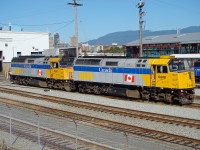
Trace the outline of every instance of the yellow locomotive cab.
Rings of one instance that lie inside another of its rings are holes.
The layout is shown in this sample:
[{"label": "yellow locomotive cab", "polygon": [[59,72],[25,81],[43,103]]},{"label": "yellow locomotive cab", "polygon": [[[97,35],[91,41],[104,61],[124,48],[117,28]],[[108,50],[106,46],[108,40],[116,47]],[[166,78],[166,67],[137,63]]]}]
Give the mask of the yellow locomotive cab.
[{"label": "yellow locomotive cab", "polygon": [[48,73],[49,78],[63,80],[73,79],[73,68],[72,66],[65,68],[60,67],[60,58],[50,58],[50,60],[49,61],[52,68],[53,69],[51,69],[47,71]]},{"label": "yellow locomotive cab", "polygon": [[[188,100],[192,102],[194,95],[193,89],[195,88],[195,78],[194,73],[190,68],[190,62],[187,61],[189,60],[183,59],[178,59],[165,56],[166,57],[162,57],[159,59],[152,59],[151,62],[151,67],[152,73],[150,79],[150,87],[155,88],[159,91],[156,95],[158,98],[162,97],[170,102],[172,99],[176,99],[180,103],[182,104],[189,103]],[[170,93],[166,94],[168,90],[166,89],[170,89]],[[161,90],[164,89],[166,90]]]}]

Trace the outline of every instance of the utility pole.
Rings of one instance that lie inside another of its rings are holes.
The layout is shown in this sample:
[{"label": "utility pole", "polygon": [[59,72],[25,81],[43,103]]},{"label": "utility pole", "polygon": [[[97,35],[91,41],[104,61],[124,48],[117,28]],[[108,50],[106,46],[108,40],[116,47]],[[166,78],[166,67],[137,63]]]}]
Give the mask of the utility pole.
[{"label": "utility pole", "polygon": [[75,30],[76,44],[76,56],[78,59],[79,54],[78,53],[78,25],[77,12],[77,6],[82,6],[82,4],[79,4],[75,1],[77,0],[72,0],[75,2],[71,3],[68,3],[68,5],[73,5],[74,7],[74,11],[75,25]]},{"label": "utility pole", "polygon": [[139,20],[140,34],[140,42],[139,40],[140,48],[140,52],[139,50],[140,54],[139,52],[141,58],[143,56],[143,52],[142,39],[142,28],[143,22],[142,18],[145,14],[145,13],[142,9],[144,5],[144,1],[143,3],[142,0],[140,0],[140,1],[137,5],[137,6],[139,9]]}]

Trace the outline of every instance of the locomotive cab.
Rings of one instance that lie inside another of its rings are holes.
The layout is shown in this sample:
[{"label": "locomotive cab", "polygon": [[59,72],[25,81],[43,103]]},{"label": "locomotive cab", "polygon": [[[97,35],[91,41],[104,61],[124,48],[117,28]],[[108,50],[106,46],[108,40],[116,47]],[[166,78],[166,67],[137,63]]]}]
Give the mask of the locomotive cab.
[{"label": "locomotive cab", "polygon": [[73,67],[71,66],[72,67],[63,68],[60,64],[60,62],[61,58],[57,58],[57,57],[55,58],[50,58],[50,60],[49,61],[52,68],[50,71],[50,78],[64,80],[68,79],[72,79],[73,78],[72,74],[73,76]]},{"label": "locomotive cab", "polygon": [[153,60],[151,68],[152,72],[151,77],[151,85],[152,89],[157,88],[157,97],[162,98],[169,102],[176,101],[177,101],[181,104],[185,104],[192,103],[192,101],[194,97],[194,92],[193,90],[195,86],[195,79],[194,72],[191,68],[190,62],[186,59],[179,59],[175,58],[167,59],[163,57],[160,57],[163,59]]},{"label": "locomotive cab", "polygon": [[187,59],[171,59],[170,63],[169,61],[170,80],[170,87],[175,90],[174,96],[177,101],[182,104],[192,103],[192,102],[194,98],[194,90],[193,90],[195,87],[195,77],[194,72],[191,65],[190,61]]},{"label": "locomotive cab", "polygon": [[200,59],[194,63],[194,68],[196,80],[198,82],[200,82]]},{"label": "locomotive cab", "polygon": [[172,88],[184,89],[188,89],[196,87],[195,86],[195,81],[194,72],[190,63],[187,59],[171,59],[171,61],[169,63],[169,69],[173,83],[171,83]]}]

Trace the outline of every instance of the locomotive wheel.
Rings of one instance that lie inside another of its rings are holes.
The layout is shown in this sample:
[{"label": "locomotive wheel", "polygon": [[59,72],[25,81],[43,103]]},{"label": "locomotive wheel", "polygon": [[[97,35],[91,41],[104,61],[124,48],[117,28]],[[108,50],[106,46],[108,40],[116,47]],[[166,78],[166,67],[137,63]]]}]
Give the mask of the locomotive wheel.
[{"label": "locomotive wheel", "polygon": [[48,80],[47,85],[49,89],[53,89],[53,84],[55,84],[51,81],[49,81]]},{"label": "locomotive wheel", "polygon": [[94,94],[98,94],[97,95],[101,94],[100,87],[98,86],[94,86],[93,89]]},{"label": "locomotive wheel", "polygon": [[85,91],[83,87],[83,86],[80,85],[78,88],[78,89],[80,93],[84,93]]},{"label": "locomotive wheel", "polygon": [[58,89],[59,86],[58,83],[56,83],[53,85],[53,89]]},{"label": "locomotive wheel", "polygon": [[69,82],[65,82],[64,85],[64,90],[68,92],[69,92],[73,89],[71,89],[71,84]]},{"label": "locomotive wheel", "polygon": [[27,86],[28,84],[28,79],[25,79],[24,81],[24,85]]},{"label": "locomotive wheel", "polygon": [[165,99],[165,101],[171,104],[173,103],[173,96],[170,94],[166,94]]},{"label": "locomotive wheel", "polygon": [[142,94],[142,100],[150,100],[150,95],[148,94]]},{"label": "locomotive wheel", "polygon": [[58,89],[62,90],[62,86],[63,87],[61,83],[57,83],[57,85]]},{"label": "locomotive wheel", "polygon": [[189,104],[191,103],[190,100],[186,99],[188,98],[184,96],[180,96],[179,99],[179,103],[180,105]]},{"label": "locomotive wheel", "polygon": [[142,93],[141,91],[141,96],[142,100],[150,100],[150,93],[147,91],[143,91]]}]

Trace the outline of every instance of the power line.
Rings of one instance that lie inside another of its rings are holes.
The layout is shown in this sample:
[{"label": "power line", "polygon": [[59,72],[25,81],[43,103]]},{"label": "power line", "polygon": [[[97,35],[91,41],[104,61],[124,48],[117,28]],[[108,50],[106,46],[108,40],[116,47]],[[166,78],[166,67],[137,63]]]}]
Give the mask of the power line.
[{"label": "power line", "polygon": [[[29,24],[17,24],[13,23],[15,24],[12,23],[12,25],[17,26],[47,26],[51,25],[49,26],[54,25],[64,24],[69,23],[74,21],[68,21],[66,22],[60,22],[54,23],[40,24],[31,24],[33,25]],[[4,23],[0,23],[1,25],[8,26],[8,24]]]},{"label": "power line", "polygon": [[[51,32],[56,32],[64,28],[69,25],[73,22],[75,21],[73,21],[69,23],[64,25],[65,26],[62,26],[59,28]],[[14,40],[17,41],[26,41],[39,38],[45,35],[41,35],[33,38],[32,38],[20,40]]]}]

